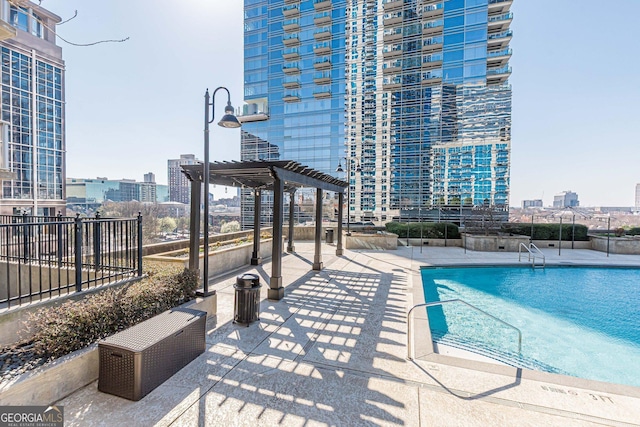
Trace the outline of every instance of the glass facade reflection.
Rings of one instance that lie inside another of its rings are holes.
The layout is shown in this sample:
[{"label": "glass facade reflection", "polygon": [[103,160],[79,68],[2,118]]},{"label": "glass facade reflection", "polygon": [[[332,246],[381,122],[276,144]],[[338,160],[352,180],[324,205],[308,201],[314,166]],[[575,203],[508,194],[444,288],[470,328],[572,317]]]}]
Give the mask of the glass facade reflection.
[{"label": "glass facade reflection", "polygon": [[24,7],[9,6],[7,2],[1,2],[0,9],[10,9],[10,22],[18,31],[15,37],[0,42],[1,74],[1,119],[8,125],[8,142],[3,149],[7,155],[6,166],[13,174],[14,179],[3,180],[0,196],[0,214],[10,214],[25,212],[42,215],[56,215],[65,211],[65,195],[64,190],[65,172],[64,91],[64,65],[61,48],[55,45],[55,35],[44,27],[53,28],[61,18],[30,2]]},{"label": "glass facade reflection", "polygon": [[[245,0],[245,101],[250,104],[254,98],[268,102],[270,121],[243,124],[242,159],[264,158],[274,154],[273,145],[281,159],[292,159],[333,175],[342,156],[350,158],[349,176],[350,189],[349,212],[352,220],[385,222],[423,207],[463,204],[508,207],[511,127],[510,48],[511,0]],[[271,154],[256,149],[256,137]]]}]

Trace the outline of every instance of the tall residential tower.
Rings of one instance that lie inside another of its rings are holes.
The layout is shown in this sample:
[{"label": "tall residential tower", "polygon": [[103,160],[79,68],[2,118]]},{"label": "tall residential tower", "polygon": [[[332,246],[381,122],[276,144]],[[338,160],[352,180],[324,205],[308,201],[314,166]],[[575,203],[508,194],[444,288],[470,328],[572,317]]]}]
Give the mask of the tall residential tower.
[{"label": "tall residential tower", "polygon": [[3,132],[0,143],[0,181],[0,214],[27,213],[52,216],[65,211],[65,140],[64,117],[64,65],[61,48],[56,45],[56,37],[53,31],[60,18],[38,5],[29,1],[11,2],[0,0],[0,27],[1,83],[1,116]]},{"label": "tall residential tower", "polygon": [[245,100],[249,109],[268,111],[269,121],[243,124],[242,159],[273,158],[274,151],[282,159],[291,159],[333,175],[339,164],[349,173],[349,213],[353,221],[370,220],[385,222],[398,217],[415,216],[421,208],[446,205],[481,205],[508,208],[511,137],[510,39],[511,0],[245,0]]}]

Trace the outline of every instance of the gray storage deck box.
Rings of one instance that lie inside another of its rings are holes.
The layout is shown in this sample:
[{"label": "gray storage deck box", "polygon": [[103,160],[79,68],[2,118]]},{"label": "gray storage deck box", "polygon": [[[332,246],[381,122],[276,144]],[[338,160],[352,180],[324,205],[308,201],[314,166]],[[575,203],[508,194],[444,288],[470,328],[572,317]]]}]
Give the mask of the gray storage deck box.
[{"label": "gray storage deck box", "polygon": [[181,308],[163,313],[105,339],[99,342],[99,371],[98,390],[132,400],[139,400],[205,351],[205,332],[206,312],[191,309]]}]

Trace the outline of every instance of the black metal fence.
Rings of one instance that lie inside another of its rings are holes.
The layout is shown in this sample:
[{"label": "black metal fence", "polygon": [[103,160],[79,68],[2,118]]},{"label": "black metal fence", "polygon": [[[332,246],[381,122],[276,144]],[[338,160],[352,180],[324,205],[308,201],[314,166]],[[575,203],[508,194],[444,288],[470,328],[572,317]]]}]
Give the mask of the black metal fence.
[{"label": "black metal fence", "polygon": [[142,217],[124,219],[66,217],[8,216],[0,216],[0,306],[9,307],[64,294],[76,292],[142,275]]}]

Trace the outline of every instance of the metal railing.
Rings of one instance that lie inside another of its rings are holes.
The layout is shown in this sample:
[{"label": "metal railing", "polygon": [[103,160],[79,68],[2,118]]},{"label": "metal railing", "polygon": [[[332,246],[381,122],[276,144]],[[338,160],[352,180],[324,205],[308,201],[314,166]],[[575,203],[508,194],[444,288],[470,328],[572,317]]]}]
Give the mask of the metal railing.
[{"label": "metal railing", "polygon": [[409,360],[413,360],[412,349],[412,344],[413,340],[411,322],[411,316],[414,309],[421,307],[426,307],[439,306],[450,303],[461,303],[480,313],[485,315],[502,324],[514,330],[518,333],[518,353],[521,353],[522,341],[522,332],[516,327],[490,314],[485,311],[470,304],[463,300],[457,299],[453,299],[451,300],[446,300],[420,304],[416,305],[410,309],[407,315],[408,334],[407,335],[407,357]]},{"label": "metal railing", "polygon": [[142,276],[142,217],[119,219],[109,218],[51,217],[21,216],[0,216],[0,305],[7,308],[43,299],[84,290],[110,283]]},{"label": "metal railing", "polygon": [[532,267],[536,267],[536,254],[542,258],[542,267],[545,268],[546,264],[546,260],[544,255],[541,251],[535,244],[531,243],[530,242],[528,247],[525,243],[520,243],[519,248],[519,262],[521,261],[522,247],[526,250],[528,254],[528,261],[532,261]]}]

